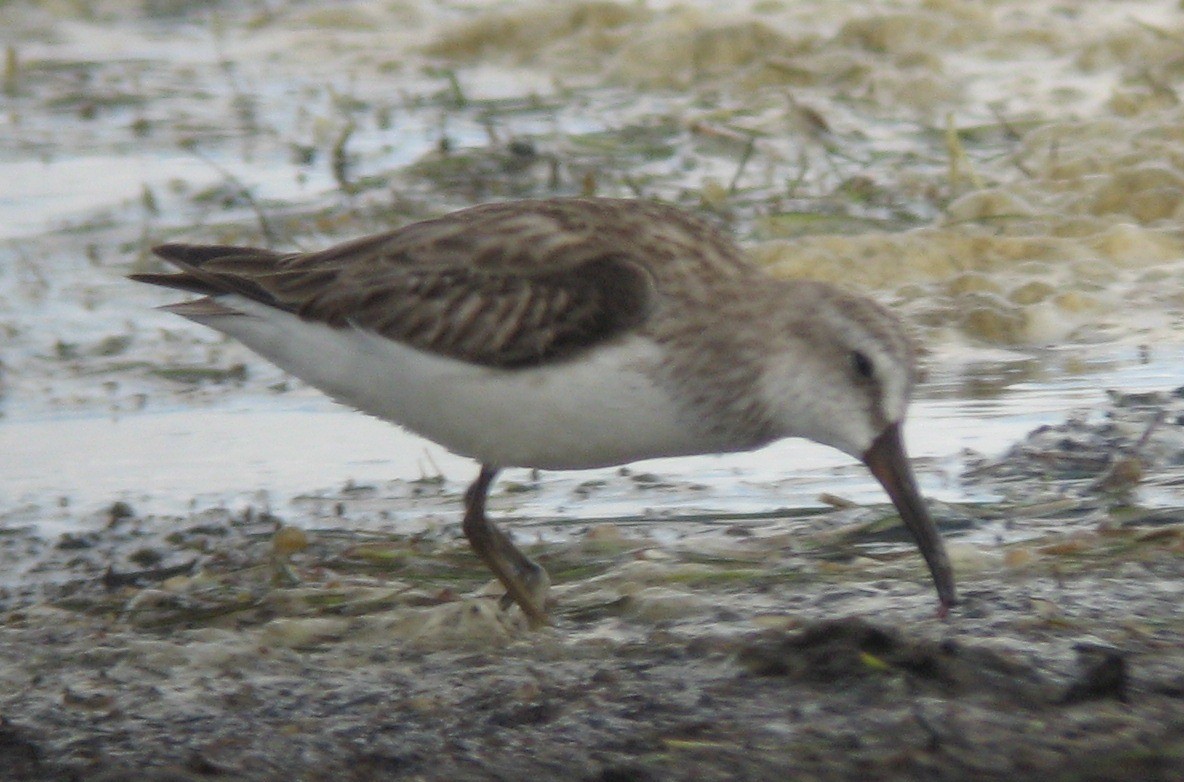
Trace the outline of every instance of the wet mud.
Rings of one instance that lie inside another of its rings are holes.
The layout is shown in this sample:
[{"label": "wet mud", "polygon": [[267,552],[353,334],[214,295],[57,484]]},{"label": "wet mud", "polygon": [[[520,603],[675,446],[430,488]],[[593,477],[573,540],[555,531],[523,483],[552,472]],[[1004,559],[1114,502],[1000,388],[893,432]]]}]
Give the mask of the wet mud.
[{"label": "wet mud", "polygon": [[[138,416],[178,407],[204,410],[247,394],[261,404],[303,390],[238,347],[148,313],[162,301],[126,283],[127,273],[151,269],[150,245],[173,238],[308,249],[493,198],[587,194],[662,198],[725,222],[774,273],[843,282],[892,303],[943,359],[972,365],[984,355],[1004,368],[1000,388],[1072,377],[1116,345],[1149,374],[1173,375],[1179,364],[1184,193],[1179,10],[1171,3],[752,3],[739,10],[696,4],[271,3],[103,2],[0,4],[6,145],[0,147],[0,459],[31,459],[8,423],[83,415]],[[0,782],[423,780],[1184,780],[1184,400],[1177,377],[1148,393],[1119,393],[1084,413],[1057,414],[1002,453],[970,454],[950,481],[981,501],[934,502],[963,600],[944,620],[921,560],[891,510],[824,498],[827,506],[745,515],[652,516],[550,525],[531,519],[501,521],[552,574],[552,627],[530,632],[495,590],[458,529],[461,486],[440,476],[246,503],[178,499],[185,512],[146,511],[128,492],[152,495],[152,465],[130,465],[97,511],[77,487],[0,496]],[[623,473],[572,494],[635,498],[639,486],[666,499],[699,491],[683,477]],[[83,448],[54,455],[43,472],[80,460],[120,457]],[[503,519],[508,499],[532,487],[499,484],[493,514]],[[990,400],[971,371],[958,399]]]},{"label": "wet mud", "polygon": [[[43,540],[32,527],[5,530],[0,570],[23,573],[0,590],[0,767],[11,780],[490,780],[495,779],[670,780],[923,778],[941,780],[1184,780],[1184,519],[1178,511],[1136,508],[1137,484],[1181,481],[1179,394],[1121,396],[1090,425],[1078,418],[1035,431],[1006,459],[1008,484],[1027,501],[937,508],[954,557],[963,601],[943,620],[919,559],[886,508],[838,509],[795,518],[760,518],[709,527],[669,520],[652,523],[683,530],[673,542],[659,543],[634,528],[600,523],[528,547],[553,575],[552,627],[531,632],[515,608],[503,610],[496,590],[453,522],[413,535],[349,530],[348,520],[376,503],[399,504],[399,487],[325,495],[314,504],[337,519],[334,528],[298,529],[263,510],[214,510],[173,518],[140,517],[128,504],[113,505],[84,532]],[[1097,480],[1106,464],[1058,476],[1045,468],[1091,452],[1129,459],[1142,448],[1141,477],[1118,495]],[[1156,426],[1135,436],[1133,451],[1115,440],[1116,426],[1137,414]],[[441,483],[422,490],[449,504],[460,490]],[[987,480],[987,465],[968,470],[966,481]],[[1042,455],[1025,475],[1022,453]]]}]

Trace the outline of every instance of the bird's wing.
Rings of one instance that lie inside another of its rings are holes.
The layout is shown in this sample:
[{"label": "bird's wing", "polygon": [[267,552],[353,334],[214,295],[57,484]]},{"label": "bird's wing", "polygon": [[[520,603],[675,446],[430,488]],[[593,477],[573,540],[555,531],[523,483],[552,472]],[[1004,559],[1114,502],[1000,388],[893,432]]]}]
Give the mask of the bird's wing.
[{"label": "bird's wing", "polygon": [[514,368],[565,358],[641,324],[650,308],[653,283],[645,267],[622,251],[620,241],[606,242],[597,230],[595,215],[561,210],[552,214],[553,203],[541,202],[537,210],[499,206],[479,207],[312,253],[284,254],[243,247],[166,244],[153,250],[179,269],[179,274],[136,274],[137,280],[217,297],[233,293],[333,327],[364,329],[429,352],[487,366]]}]

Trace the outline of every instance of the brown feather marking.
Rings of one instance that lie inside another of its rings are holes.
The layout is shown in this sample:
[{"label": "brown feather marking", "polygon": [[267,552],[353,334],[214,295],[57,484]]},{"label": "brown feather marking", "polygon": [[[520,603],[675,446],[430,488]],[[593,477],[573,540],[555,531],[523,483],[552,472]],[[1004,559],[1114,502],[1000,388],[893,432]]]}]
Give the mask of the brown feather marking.
[{"label": "brown feather marking", "polygon": [[[344,243],[316,253],[288,254],[230,246],[163,245],[158,253],[182,269],[180,274],[140,276],[144,281],[211,295],[235,293],[336,328],[361,327],[427,351],[492,366],[519,367],[567,357],[644,322],[668,273],[683,274],[673,267],[685,264],[714,266],[716,275],[732,276],[747,265],[728,249],[708,259],[697,257],[696,244],[727,243],[703,222],[656,203],[601,199],[573,199],[490,204]],[[680,257],[654,264],[650,261],[670,254],[672,246]]]}]

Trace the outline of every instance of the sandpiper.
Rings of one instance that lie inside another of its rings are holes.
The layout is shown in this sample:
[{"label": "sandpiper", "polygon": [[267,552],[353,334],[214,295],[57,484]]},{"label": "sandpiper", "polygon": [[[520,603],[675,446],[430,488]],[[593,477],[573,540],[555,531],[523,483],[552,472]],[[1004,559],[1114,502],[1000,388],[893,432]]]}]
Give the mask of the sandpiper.
[{"label": "sandpiper", "polygon": [[806,437],[861,459],[882,484],[920,548],[936,586],[942,615],[957,599],[952,571],[943,543],[921,497],[903,446],[901,428],[916,375],[914,348],[897,318],[873,301],[822,283],[776,279],[749,261],[735,244],[709,223],[675,207],[639,200],[577,198],[518,201],[481,205],[312,253],[282,253],[246,247],[166,244],[153,249],[180,273],[134,275],[132,279],[204,295],[164,309],[223,332],[344,404],[403,426],[483,465],[465,496],[463,532],[533,625],[546,623],[547,574],[485,516],[490,484],[501,468],[584,469],[659,457],[752,450],[783,437]]}]

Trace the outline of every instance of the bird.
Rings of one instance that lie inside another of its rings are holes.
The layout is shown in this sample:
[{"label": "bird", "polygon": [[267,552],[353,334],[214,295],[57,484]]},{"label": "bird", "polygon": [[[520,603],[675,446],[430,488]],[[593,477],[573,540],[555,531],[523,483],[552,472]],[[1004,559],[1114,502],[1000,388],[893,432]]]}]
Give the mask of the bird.
[{"label": "bird", "polygon": [[919,490],[903,441],[902,426],[918,375],[917,348],[900,319],[875,300],[823,282],[776,277],[747,257],[736,242],[707,217],[657,200],[557,197],[481,204],[312,252],[280,252],[252,247],[169,243],[152,248],[174,271],[133,274],[131,279],[201,296],[161,308],[228,335],[340,403],[397,424],[480,464],[477,476],[464,494],[463,532],[476,553],[506,590],[504,604],[517,603],[532,628],[547,624],[548,576],[486,514],[490,486],[505,467],[570,470],[625,464],[649,458],[750,451],[791,436],[814,440],[861,460],[886,491],[928,565],[943,617],[958,599],[949,555]]}]

